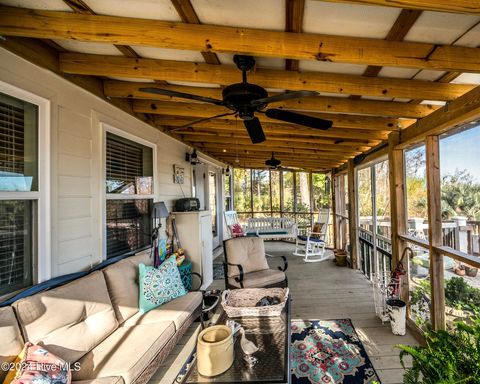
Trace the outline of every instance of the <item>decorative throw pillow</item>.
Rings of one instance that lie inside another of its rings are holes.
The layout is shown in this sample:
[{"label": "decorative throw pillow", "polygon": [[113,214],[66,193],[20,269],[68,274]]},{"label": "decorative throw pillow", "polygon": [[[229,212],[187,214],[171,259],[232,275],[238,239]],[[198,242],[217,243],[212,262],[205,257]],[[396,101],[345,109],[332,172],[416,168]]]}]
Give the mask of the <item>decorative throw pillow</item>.
[{"label": "decorative throw pillow", "polygon": [[140,313],[145,313],[157,307],[183,295],[188,294],[182,282],[181,277],[176,264],[176,258],[173,254],[165,262],[160,265],[158,269],[153,267],[142,264],[139,265],[139,307]]},{"label": "decorative throw pillow", "polygon": [[240,224],[234,224],[230,226],[230,230],[232,234],[233,237],[240,237],[245,236],[243,229]]},{"label": "decorative throw pillow", "polygon": [[19,365],[20,369],[17,372],[11,384],[71,384],[71,373],[67,362],[44,349],[43,347],[27,342],[21,354],[23,357]]}]

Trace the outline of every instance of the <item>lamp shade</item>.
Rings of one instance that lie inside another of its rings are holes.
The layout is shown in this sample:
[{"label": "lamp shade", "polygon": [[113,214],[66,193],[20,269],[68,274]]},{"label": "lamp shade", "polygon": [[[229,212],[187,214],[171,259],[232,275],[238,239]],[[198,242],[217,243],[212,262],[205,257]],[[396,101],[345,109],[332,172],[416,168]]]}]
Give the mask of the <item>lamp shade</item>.
[{"label": "lamp shade", "polygon": [[168,209],[163,201],[159,202],[154,203],[153,210],[153,216],[156,218],[167,218],[169,215]]}]

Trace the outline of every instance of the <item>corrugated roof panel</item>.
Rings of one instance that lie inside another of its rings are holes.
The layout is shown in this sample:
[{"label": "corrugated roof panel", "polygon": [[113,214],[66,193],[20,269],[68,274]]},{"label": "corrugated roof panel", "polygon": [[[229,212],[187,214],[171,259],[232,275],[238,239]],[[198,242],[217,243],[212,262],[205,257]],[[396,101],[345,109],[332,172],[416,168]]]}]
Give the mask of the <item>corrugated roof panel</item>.
[{"label": "corrugated roof panel", "polygon": [[115,46],[111,44],[91,42],[85,42],[73,40],[53,40],[58,44],[65,49],[69,51],[90,54],[113,55],[118,56],[122,56],[122,54]]},{"label": "corrugated roof panel", "polygon": [[480,21],[480,17],[472,15],[456,14],[436,12],[424,11],[405,37],[405,41],[423,42],[437,44],[451,44],[465,32],[469,28],[479,21]]},{"label": "corrugated roof panel", "polygon": [[462,84],[480,84],[480,74],[478,73],[462,73],[462,74],[452,81],[451,82],[451,83]]},{"label": "corrugated roof panel", "polygon": [[56,11],[72,11],[72,9],[68,6],[61,0],[0,0],[1,5],[9,6],[26,8],[47,10]]},{"label": "corrugated roof panel", "polygon": [[299,63],[299,69],[303,71],[314,71],[318,72],[339,73],[346,74],[359,75],[363,74],[367,66],[363,65],[343,63],[337,63],[317,61],[309,61],[301,60]]},{"label": "corrugated roof panel", "polygon": [[434,81],[438,79],[446,73],[445,71],[425,70],[421,70],[415,77],[415,79],[420,80],[430,81]]},{"label": "corrugated roof panel", "polygon": [[199,51],[183,50],[173,49],[152,47],[138,46],[131,46],[141,57],[146,58],[166,60],[190,61],[193,62],[204,62],[203,57]]},{"label": "corrugated roof panel", "polygon": [[470,47],[479,47],[480,45],[480,21],[479,24],[478,24],[469,31],[457,41],[456,40],[455,45],[467,46]]},{"label": "corrugated roof panel", "polygon": [[388,32],[400,13],[401,9],[373,6],[366,6],[350,4],[331,3],[313,0],[307,0],[305,4],[305,10],[303,28],[303,32],[350,36],[377,38],[384,39]]},{"label": "corrugated roof panel", "polygon": [[133,1],[105,0],[86,0],[86,2],[94,12],[104,15],[151,19],[170,21],[181,21],[180,17],[170,0],[137,0]]},{"label": "corrugated roof panel", "polygon": [[148,83],[154,82],[154,80],[152,79],[142,79],[138,78],[120,77],[113,77],[111,76],[107,78],[109,78],[115,80],[117,80],[129,82]]},{"label": "corrugated roof panel", "polygon": [[186,81],[167,81],[168,84],[186,86],[196,87],[215,88],[220,88],[220,85],[216,84],[208,83],[190,82]]},{"label": "corrugated roof panel", "polygon": [[236,0],[190,0],[201,22],[207,24],[234,26],[275,30],[285,30],[285,5],[284,1],[272,0],[244,0],[240,1]]},{"label": "corrugated roof panel", "polygon": [[407,68],[395,67],[389,67],[385,66],[387,67],[382,67],[381,71],[380,71],[378,76],[381,77],[398,78],[405,79],[409,79],[413,77],[418,71],[418,69]]}]

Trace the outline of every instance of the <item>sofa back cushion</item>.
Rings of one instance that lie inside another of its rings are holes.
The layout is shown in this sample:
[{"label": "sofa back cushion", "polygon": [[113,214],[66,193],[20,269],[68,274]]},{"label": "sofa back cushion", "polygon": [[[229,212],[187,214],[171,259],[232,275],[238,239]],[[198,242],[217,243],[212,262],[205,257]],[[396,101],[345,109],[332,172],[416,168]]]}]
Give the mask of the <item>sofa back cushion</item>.
[{"label": "sofa back cushion", "polygon": [[15,310],[26,341],[38,344],[59,357],[70,363],[77,361],[97,345],[116,329],[118,325],[108,292],[105,280],[101,271],[96,271],[82,278],[60,287],[19,300],[13,304]]},{"label": "sofa back cushion", "polygon": [[[225,242],[225,257],[227,262],[233,264],[241,264],[243,268],[243,272],[246,273],[268,269],[269,267],[265,255],[264,243],[263,238],[246,236],[248,237],[239,237],[230,239]],[[228,266],[228,277],[238,276],[239,272],[238,267],[232,266]]]},{"label": "sofa back cushion", "polygon": [[[13,309],[10,307],[4,307],[0,309],[0,364],[7,362],[13,362],[17,356],[23,349],[24,343]],[[0,383],[3,381],[7,373],[6,369],[0,369]]]},{"label": "sofa back cushion", "polygon": [[149,266],[153,265],[153,261],[151,260],[148,252],[147,252],[127,258],[109,266],[103,270],[112,304],[118,321],[121,324],[139,311],[139,264],[144,264]]}]

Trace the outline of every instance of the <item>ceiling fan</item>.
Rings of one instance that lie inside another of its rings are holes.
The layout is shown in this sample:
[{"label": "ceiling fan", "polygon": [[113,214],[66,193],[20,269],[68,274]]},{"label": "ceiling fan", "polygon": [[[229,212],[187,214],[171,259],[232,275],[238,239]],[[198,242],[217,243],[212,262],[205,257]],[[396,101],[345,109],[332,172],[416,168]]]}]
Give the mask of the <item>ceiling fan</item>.
[{"label": "ceiling fan", "polygon": [[301,91],[287,92],[275,95],[269,97],[267,92],[263,87],[253,84],[247,82],[247,73],[255,64],[255,60],[252,56],[238,55],[234,55],[234,61],[240,71],[242,71],[242,82],[229,85],[223,89],[222,94],[223,100],[197,95],[150,87],[142,88],[138,89],[143,92],[199,101],[225,107],[233,111],[228,113],[221,114],[207,118],[200,119],[180,127],[174,128],[176,130],[188,127],[200,122],[231,115],[238,115],[243,121],[252,143],[260,143],[266,140],[265,135],[259,120],[255,115],[256,112],[263,113],[269,118],[275,119],[316,129],[326,130],[332,126],[332,121],[275,108],[264,109],[271,103],[293,99],[307,97],[318,95],[317,91]]},{"label": "ceiling fan", "polygon": [[281,170],[292,171],[301,169],[302,168],[294,167],[289,167],[289,168],[281,166],[281,160],[275,158],[274,152],[272,152],[272,154],[271,158],[265,161],[265,165],[271,170]]}]

